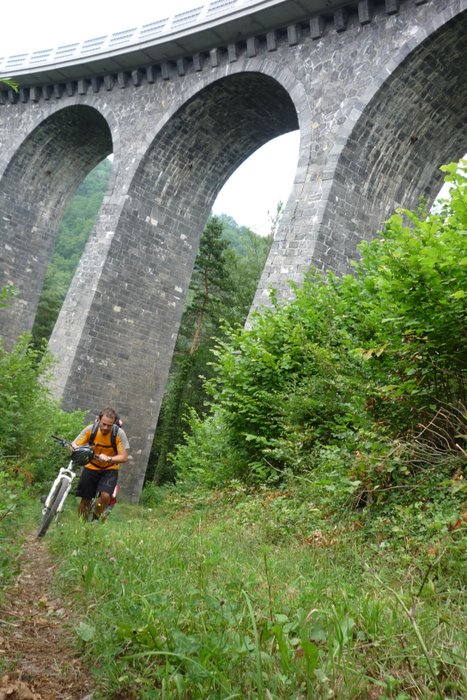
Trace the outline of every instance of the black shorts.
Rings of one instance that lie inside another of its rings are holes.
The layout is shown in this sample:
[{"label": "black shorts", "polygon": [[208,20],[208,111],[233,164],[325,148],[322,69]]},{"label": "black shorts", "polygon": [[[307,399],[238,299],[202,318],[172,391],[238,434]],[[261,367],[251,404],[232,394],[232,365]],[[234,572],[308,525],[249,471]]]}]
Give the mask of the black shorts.
[{"label": "black shorts", "polygon": [[105,492],[111,495],[113,492],[117,483],[119,473],[117,469],[103,470],[94,470],[84,467],[76,489],[76,496],[86,499],[93,499],[98,493]]}]

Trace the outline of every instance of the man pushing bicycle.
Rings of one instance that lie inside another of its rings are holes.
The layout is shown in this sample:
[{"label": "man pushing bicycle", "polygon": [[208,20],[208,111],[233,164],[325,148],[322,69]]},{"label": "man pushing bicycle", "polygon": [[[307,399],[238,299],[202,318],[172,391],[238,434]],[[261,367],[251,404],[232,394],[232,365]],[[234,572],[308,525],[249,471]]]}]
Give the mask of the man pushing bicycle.
[{"label": "man pushing bicycle", "polygon": [[76,491],[76,495],[81,497],[78,509],[79,514],[85,518],[88,516],[93,498],[98,494],[98,498],[93,513],[93,521],[98,520],[109,504],[112,495],[117,484],[120,465],[126,462],[128,457],[129,442],[116,412],[113,408],[107,407],[99,415],[95,422],[85,427],[72,443],[72,450],[84,445],[92,446],[94,457],[83,469]]}]

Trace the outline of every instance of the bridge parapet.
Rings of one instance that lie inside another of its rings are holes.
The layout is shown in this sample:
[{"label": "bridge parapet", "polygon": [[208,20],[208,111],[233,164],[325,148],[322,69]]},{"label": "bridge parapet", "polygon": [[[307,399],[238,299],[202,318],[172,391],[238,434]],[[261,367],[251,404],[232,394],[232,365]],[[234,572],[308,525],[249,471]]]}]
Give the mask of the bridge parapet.
[{"label": "bridge parapet", "polygon": [[[300,4],[307,8],[305,13],[289,0],[209,0],[189,10],[139,26],[52,49],[43,50],[0,58],[0,75],[16,79],[22,88],[18,93],[10,89],[0,89],[0,106],[10,103],[46,100],[111,90],[115,88],[138,87],[145,82],[151,84],[159,80],[165,80],[219,67],[223,63],[234,63],[244,57],[253,58],[263,53],[273,52],[285,44],[293,48],[310,39],[317,41],[331,34],[342,33],[351,25],[367,25],[381,14],[394,15],[400,11],[401,0],[306,0]],[[208,20],[216,21],[216,34],[204,31]],[[261,14],[272,6],[275,10],[272,20]],[[110,57],[118,55],[118,65],[124,69],[115,71],[115,63]],[[430,0],[411,0],[415,6],[425,4]],[[251,12],[247,25],[243,19],[246,11]],[[196,51],[190,52],[192,46]]]}]

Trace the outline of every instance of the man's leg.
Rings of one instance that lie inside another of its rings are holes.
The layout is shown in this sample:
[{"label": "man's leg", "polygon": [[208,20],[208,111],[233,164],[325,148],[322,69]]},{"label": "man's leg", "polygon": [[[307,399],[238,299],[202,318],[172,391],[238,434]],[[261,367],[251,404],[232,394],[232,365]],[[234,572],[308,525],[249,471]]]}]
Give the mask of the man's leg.
[{"label": "man's leg", "polygon": [[99,519],[103,512],[104,512],[110,501],[110,494],[104,491],[101,491],[96,503],[94,511],[94,519]]},{"label": "man's leg", "polygon": [[82,498],[79,504],[78,509],[78,514],[86,520],[88,517],[90,511],[92,499],[88,499]]},{"label": "man's leg", "polygon": [[78,507],[78,514],[85,520],[87,519],[91,508],[91,504],[96,492],[97,483],[97,479],[91,470],[85,467],[82,472],[80,477],[76,491],[76,495],[82,497]]},{"label": "man's leg", "polygon": [[93,519],[99,519],[109,504],[113,492],[117,484],[118,478],[118,470],[106,470],[101,476],[99,481],[98,490],[99,495],[97,501],[94,511]]}]

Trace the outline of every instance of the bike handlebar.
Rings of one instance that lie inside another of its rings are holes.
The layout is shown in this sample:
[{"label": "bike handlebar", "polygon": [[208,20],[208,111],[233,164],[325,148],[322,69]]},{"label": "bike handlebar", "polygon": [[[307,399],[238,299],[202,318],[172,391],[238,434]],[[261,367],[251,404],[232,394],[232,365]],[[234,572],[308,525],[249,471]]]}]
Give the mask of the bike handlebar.
[{"label": "bike handlebar", "polygon": [[76,448],[73,447],[71,442],[62,438],[58,436],[52,435],[51,437],[58,442],[65,448],[71,449],[71,461],[75,463],[75,465],[80,466],[85,466],[94,459],[94,449],[90,446],[80,446]]},{"label": "bike handlebar", "polygon": [[71,442],[68,441],[55,435],[51,435],[51,437],[62,445],[62,447],[71,447]]}]

